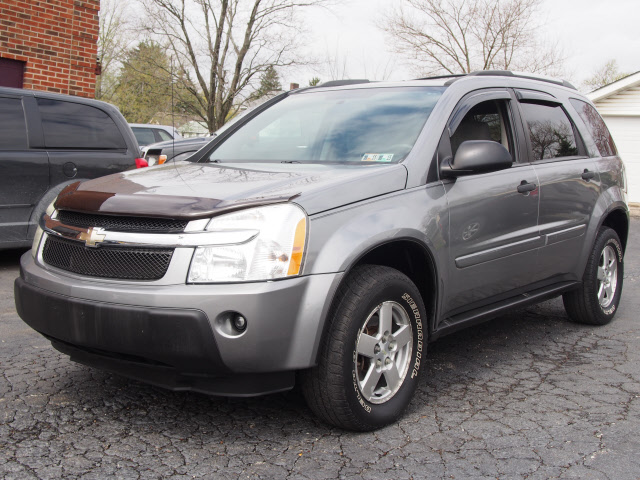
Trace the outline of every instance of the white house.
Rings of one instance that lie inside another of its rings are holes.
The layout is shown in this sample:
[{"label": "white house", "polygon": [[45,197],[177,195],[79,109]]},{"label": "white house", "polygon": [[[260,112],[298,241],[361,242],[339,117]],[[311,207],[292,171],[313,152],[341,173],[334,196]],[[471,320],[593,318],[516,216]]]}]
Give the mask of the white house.
[{"label": "white house", "polygon": [[640,72],[637,72],[587,94],[588,98],[592,101],[603,118],[613,138],[619,153],[625,163],[629,188],[628,202],[640,203]]},{"label": "white house", "polygon": [[183,125],[178,129],[181,135],[186,138],[206,136],[210,134],[206,126],[203,122],[193,121],[189,121]]}]

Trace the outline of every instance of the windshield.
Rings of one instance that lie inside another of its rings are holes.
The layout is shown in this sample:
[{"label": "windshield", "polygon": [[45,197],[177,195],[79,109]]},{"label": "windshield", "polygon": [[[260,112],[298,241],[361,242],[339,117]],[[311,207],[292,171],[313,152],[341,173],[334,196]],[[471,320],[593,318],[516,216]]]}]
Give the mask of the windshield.
[{"label": "windshield", "polygon": [[403,87],[398,88],[376,88],[324,91],[312,91],[291,95],[259,114],[218,146],[205,160],[217,162],[351,163],[373,162],[394,163],[402,160],[407,156],[445,87]]}]

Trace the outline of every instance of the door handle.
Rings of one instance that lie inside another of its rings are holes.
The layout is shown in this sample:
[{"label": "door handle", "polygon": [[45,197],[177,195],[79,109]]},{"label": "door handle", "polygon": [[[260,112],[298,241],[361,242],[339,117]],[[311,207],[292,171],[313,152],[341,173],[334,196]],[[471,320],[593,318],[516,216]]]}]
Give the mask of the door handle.
[{"label": "door handle", "polygon": [[523,180],[519,186],[518,185],[517,190],[519,193],[526,194],[529,192],[534,191],[537,187],[538,186],[534,183],[529,183],[525,180]]},{"label": "door handle", "polygon": [[587,182],[594,178],[595,176],[595,172],[592,172],[587,169],[585,169],[581,176],[583,180],[587,181]]}]

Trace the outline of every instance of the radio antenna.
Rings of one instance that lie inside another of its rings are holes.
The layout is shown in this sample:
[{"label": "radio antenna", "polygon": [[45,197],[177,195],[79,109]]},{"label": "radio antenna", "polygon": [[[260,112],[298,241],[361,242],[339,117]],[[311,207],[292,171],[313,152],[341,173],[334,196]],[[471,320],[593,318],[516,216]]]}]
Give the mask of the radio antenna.
[{"label": "radio antenna", "polygon": [[175,156],[175,131],[174,108],[174,80],[173,75],[174,77],[173,68],[173,56],[172,54],[171,59],[170,69],[171,69],[170,75],[171,87],[171,109],[172,131],[172,160]]}]

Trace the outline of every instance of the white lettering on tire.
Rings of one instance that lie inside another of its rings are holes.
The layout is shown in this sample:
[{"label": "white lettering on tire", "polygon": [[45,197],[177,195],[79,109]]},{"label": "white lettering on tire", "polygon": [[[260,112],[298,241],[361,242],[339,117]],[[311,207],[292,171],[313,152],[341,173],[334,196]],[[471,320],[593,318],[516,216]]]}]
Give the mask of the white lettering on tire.
[{"label": "white lettering on tire", "polygon": [[[616,240],[612,238],[605,244],[605,248],[607,245],[611,245],[615,248],[618,258],[618,263],[622,263],[623,259],[623,255],[622,250],[620,244]],[[614,314],[616,310],[616,304],[614,303],[607,309],[601,308],[604,314],[608,316]]]},{"label": "white lettering on tire", "polygon": [[421,317],[420,312],[416,303],[409,294],[405,293],[402,297],[408,304],[412,311],[416,322],[417,338],[417,342],[416,357],[414,365],[412,370],[411,377],[413,380],[418,374],[421,362],[423,347],[424,337],[422,321]]}]

